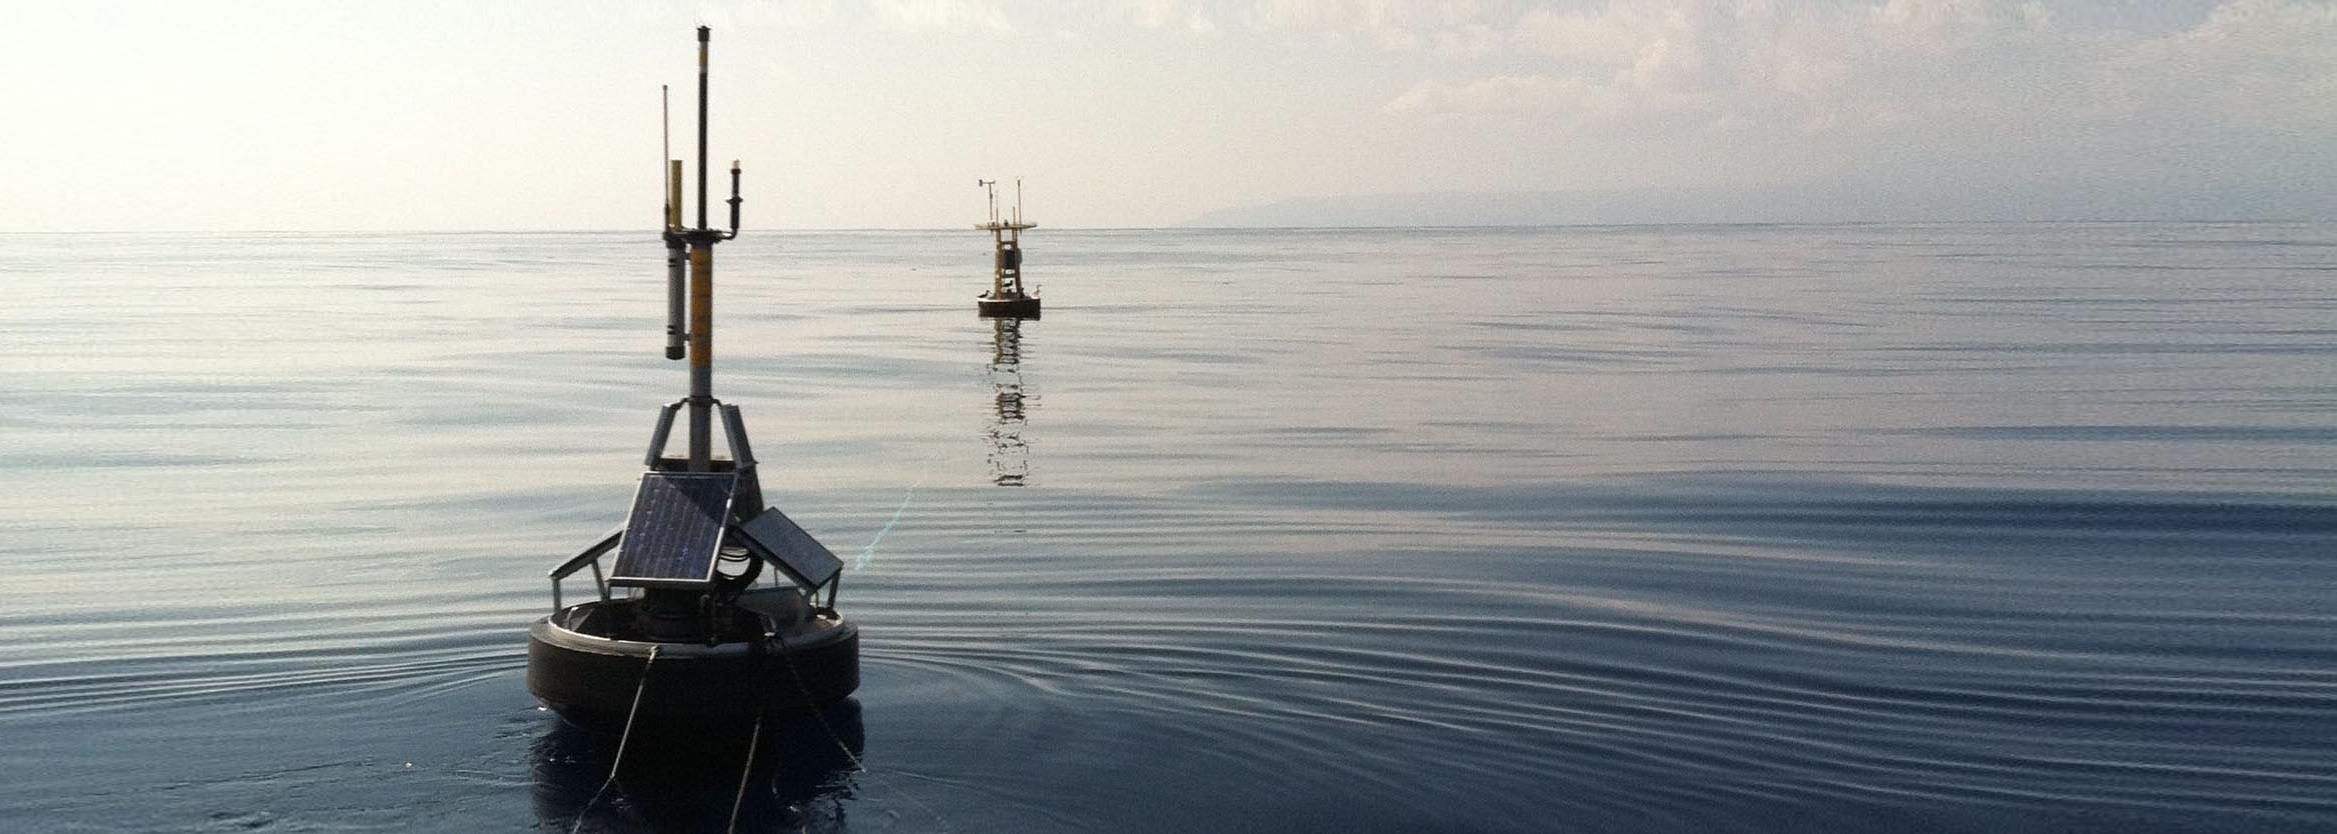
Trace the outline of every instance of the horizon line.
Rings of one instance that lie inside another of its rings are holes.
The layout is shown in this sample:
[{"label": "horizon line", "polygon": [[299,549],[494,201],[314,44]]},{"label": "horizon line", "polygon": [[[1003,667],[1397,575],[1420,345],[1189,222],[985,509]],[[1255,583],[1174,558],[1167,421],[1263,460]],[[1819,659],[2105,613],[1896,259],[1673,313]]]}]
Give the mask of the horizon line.
[{"label": "horizon line", "polygon": [[[2271,225],[2276,224],[2337,224],[2337,218],[2197,218],[2063,218],[2041,219],[1737,220],[1619,222],[1488,223],[1387,225],[1383,224],[1303,224],[1203,225],[1186,223],[1125,226],[1040,226],[1041,230],[1090,232],[1099,231],[1218,231],[1429,230],[1749,226],[1810,226],[2023,225],[2072,224],[2104,225],[2179,224]],[[505,229],[365,228],[318,229],[266,228],[223,229],[150,229],[0,230],[0,236],[154,234],[449,235],[528,234],[661,234],[661,230],[610,228],[509,228]],[[875,232],[966,232],[966,227],[871,227],[806,227],[743,229],[740,234],[813,234]]]}]

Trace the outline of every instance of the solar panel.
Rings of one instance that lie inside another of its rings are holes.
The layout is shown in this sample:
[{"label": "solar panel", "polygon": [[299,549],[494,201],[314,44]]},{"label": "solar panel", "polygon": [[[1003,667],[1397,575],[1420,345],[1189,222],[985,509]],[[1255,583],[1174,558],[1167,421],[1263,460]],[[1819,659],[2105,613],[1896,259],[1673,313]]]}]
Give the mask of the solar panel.
[{"label": "solar panel", "polygon": [[841,561],[824,546],[775,508],[769,508],[739,527],[750,547],[763,557],[776,563],[807,590],[814,590],[824,585],[841,570]]},{"label": "solar panel", "polygon": [[643,476],[621,540],[620,552],[608,584],[625,586],[697,588],[710,583],[737,479],[736,473],[695,473],[649,472]]}]

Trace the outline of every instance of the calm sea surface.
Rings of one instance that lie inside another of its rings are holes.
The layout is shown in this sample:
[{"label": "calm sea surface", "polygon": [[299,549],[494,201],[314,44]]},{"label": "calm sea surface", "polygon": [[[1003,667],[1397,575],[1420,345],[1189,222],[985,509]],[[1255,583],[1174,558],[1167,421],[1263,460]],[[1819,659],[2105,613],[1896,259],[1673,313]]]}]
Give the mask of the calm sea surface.
[{"label": "calm sea surface", "polygon": [[[823,720],[780,728],[748,780],[741,831],[2337,831],[2337,225],[2119,225],[1580,228],[1446,231],[1033,231],[1028,259],[1047,317],[1011,328],[975,318],[988,241],[972,232],[751,233],[719,250],[716,394],[746,410],[772,500],[848,561],[841,607],[864,628],[864,688]],[[524,627],[551,605],[545,570],[621,519],[656,409],[684,392],[683,365],[662,360],[663,249],[647,233],[0,236],[0,830],[19,832],[642,830],[722,830],[739,782],[736,761],[624,780],[594,803],[612,743],[562,727],[523,690]]]}]

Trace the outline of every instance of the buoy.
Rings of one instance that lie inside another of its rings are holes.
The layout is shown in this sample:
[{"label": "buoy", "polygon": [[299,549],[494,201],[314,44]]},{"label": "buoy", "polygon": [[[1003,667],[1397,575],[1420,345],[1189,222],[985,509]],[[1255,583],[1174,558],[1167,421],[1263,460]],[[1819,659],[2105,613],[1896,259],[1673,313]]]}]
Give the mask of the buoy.
[{"label": "buoy", "polygon": [[[638,736],[641,727],[745,729],[767,715],[807,712],[845,698],[859,685],[858,629],[835,610],[843,563],[777,508],[764,506],[756,463],[739,409],[712,397],[713,247],[739,234],[741,167],[732,164],[729,228],[721,231],[708,224],[707,154],[707,76],[710,28],[699,27],[697,224],[686,228],[682,221],[683,162],[665,153],[665,243],[668,249],[668,359],[688,359],[689,395],[664,407],[654,423],[643,473],[622,523],[552,570],[552,612],[530,625],[527,686],[540,702],[574,724]],[[561,582],[590,567],[596,598],[565,606]],[[665,450],[675,422],[686,411],[686,454],[670,457]],[[729,458],[714,457],[711,442],[718,416]]]},{"label": "buoy", "polygon": [[1041,318],[1041,303],[1036,294],[1026,292],[1022,275],[1022,251],[1019,241],[1020,232],[1037,227],[1034,223],[1023,222],[1022,216],[1020,179],[1016,180],[1016,201],[1010,215],[1001,218],[996,191],[997,181],[977,179],[977,185],[987,189],[990,213],[988,222],[975,225],[975,229],[992,231],[994,247],[994,280],[992,289],[977,298],[977,309],[980,316],[987,318]]}]

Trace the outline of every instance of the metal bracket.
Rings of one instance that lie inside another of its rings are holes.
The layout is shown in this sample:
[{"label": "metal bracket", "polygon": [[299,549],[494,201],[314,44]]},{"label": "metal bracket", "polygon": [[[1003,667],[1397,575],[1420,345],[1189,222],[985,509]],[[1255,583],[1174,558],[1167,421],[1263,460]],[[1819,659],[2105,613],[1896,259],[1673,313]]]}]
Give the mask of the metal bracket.
[{"label": "metal bracket", "polygon": [[596,587],[602,600],[606,602],[609,598],[608,587],[599,566],[599,558],[616,547],[621,541],[626,527],[620,524],[575,556],[547,572],[553,587],[555,613],[563,607],[561,596],[561,581],[589,564],[593,571]]},{"label": "metal bracket", "polygon": [[738,407],[734,405],[722,404],[717,401],[717,405],[722,415],[726,437],[737,469],[743,472],[755,466],[755,461],[748,443],[747,431]]},{"label": "metal bracket", "polygon": [[654,428],[645,461],[645,467],[656,469],[668,440],[677,414],[686,401],[677,401],[663,407]]}]

